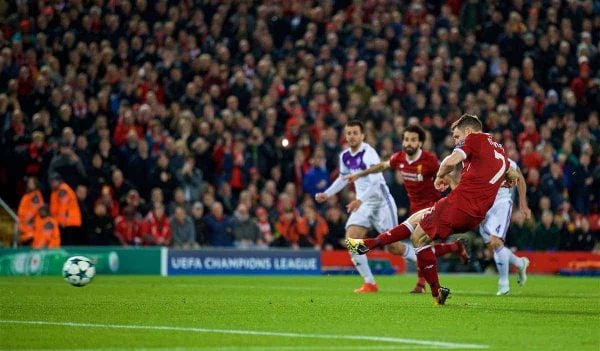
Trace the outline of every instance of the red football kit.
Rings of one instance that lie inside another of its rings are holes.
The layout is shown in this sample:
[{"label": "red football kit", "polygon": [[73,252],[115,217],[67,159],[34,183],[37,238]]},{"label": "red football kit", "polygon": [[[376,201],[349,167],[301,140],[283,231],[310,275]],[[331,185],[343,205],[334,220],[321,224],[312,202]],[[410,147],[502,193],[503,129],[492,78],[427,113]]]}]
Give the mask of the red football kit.
[{"label": "red football kit", "polygon": [[403,151],[397,152],[393,154],[389,161],[391,169],[399,170],[403,178],[405,187],[410,201],[410,215],[422,209],[431,207],[442,197],[439,191],[434,188],[434,181],[439,167],[438,158],[432,153],[423,149],[419,150],[415,160],[411,161],[407,159],[407,154]]},{"label": "red football kit", "polygon": [[464,158],[460,181],[458,185],[447,197],[437,201],[433,208],[423,216],[420,224],[427,235],[434,239],[445,239],[453,233],[461,233],[473,229],[484,219],[487,212],[492,206],[497,193],[505,178],[505,174],[509,168],[509,162],[502,145],[496,142],[491,135],[483,133],[472,133],[467,136],[463,144],[456,147],[455,151],[463,154]]}]

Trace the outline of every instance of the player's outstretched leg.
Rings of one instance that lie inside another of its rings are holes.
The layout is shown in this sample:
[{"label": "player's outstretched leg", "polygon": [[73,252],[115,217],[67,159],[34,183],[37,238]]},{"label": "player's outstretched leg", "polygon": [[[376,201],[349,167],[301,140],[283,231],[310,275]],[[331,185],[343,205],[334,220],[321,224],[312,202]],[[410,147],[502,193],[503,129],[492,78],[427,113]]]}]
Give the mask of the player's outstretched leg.
[{"label": "player's outstretched leg", "polygon": [[470,258],[466,248],[465,240],[461,238],[453,242],[449,243],[437,243],[433,245],[435,252],[437,257],[444,255],[448,253],[454,253],[459,255],[462,264],[467,264]]},{"label": "player's outstretched leg", "polygon": [[399,225],[378,235],[377,237],[350,241],[346,240],[346,244],[351,251],[363,254],[374,248],[381,247],[409,238],[414,230],[413,227],[407,220]]},{"label": "player's outstretched leg", "polygon": [[363,255],[367,253],[370,249],[369,247],[365,245],[364,241],[366,240],[364,239],[345,238],[345,242],[346,246],[351,253],[352,254],[359,255]]},{"label": "player's outstretched leg", "polygon": [[421,272],[419,268],[417,266],[417,278],[418,276],[417,282],[415,286],[410,292],[410,293],[417,294],[422,294],[426,292],[425,284],[427,283]]}]

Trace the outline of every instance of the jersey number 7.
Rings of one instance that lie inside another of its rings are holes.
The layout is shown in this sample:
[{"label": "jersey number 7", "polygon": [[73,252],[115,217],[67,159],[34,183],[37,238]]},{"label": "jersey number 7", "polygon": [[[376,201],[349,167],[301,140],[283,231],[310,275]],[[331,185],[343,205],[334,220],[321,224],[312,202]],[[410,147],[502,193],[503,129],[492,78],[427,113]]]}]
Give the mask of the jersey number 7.
[{"label": "jersey number 7", "polygon": [[506,161],[503,155],[495,150],[494,151],[494,155],[496,159],[500,159],[502,161],[502,165],[498,172],[493,176],[489,182],[491,184],[495,184],[504,174],[506,170]]}]

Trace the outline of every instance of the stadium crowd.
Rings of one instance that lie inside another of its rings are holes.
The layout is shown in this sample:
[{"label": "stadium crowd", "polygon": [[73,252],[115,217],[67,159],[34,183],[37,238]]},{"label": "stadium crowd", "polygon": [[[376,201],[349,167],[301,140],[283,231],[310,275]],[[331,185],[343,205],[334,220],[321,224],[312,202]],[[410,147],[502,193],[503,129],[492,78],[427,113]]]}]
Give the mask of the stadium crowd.
[{"label": "stadium crowd", "polygon": [[[524,250],[592,250],[600,238],[600,3],[590,0],[436,1],[338,0],[308,1],[128,0],[0,1],[0,175],[3,197],[31,222],[46,197],[51,207],[41,211],[60,225],[63,244],[171,245],[185,248],[203,246],[343,248],[345,213],[343,205],[354,195],[350,190],[320,206],[312,199],[335,179],[339,152],[344,148],[342,126],[355,117],[367,123],[367,140],[385,159],[400,148],[403,129],[410,124],[420,124],[429,132],[425,148],[435,151],[440,159],[454,148],[448,128],[463,112],[477,115],[520,166],[527,180],[529,206],[535,215],[531,221],[515,210],[508,236],[509,245]],[[385,173],[401,217],[405,219],[409,206],[399,173]],[[31,235],[22,238],[36,245]]]}]

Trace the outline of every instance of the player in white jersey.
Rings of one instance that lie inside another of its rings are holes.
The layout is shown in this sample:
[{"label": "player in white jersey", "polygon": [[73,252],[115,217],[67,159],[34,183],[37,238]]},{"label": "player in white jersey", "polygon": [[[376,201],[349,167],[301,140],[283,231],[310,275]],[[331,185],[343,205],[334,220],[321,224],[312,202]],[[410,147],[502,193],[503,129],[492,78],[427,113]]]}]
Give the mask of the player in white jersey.
[{"label": "player in white jersey", "polygon": [[[356,199],[350,202],[346,207],[351,214],[346,222],[346,238],[363,239],[372,227],[379,232],[384,232],[398,225],[397,208],[382,174],[376,173],[358,179],[354,182],[356,191]],[[325,202],[330,197],[342,190],[349,183],[343,178],[349,174],[359,172],[379,163],[380,159],[378,154],[371,146],[364,142],[364,126],[360,121],[354,120],[349,122],[345,125],[344,132],[349,148],[340,153],[340,174],[330,187],[323,192],[315,195],[316,201],[320,203]],[[360,293],[377,292],[378,288],[368,264],[367,256],[350,253],[353,263],[364,280],[363,285],[354,291]],[[416,262],[416,257],[411,245],[406,251],[403,257]],[[400,242],[392,245],[402,245]]]},{"label": "player in white jersey", "polygon": [[[510,290],[509,283],[509,264],[513,264],[517,267],[518,271],[517,281],[520,286],[524,285],[527,279],[526,272],[529,262],[528,258],[524,257],[518,257],[509,249],[504,246],[505,237],[509,226],[512,212],[513,202],[513,193],[512,188],[502,186],[499,190],[492,207],[487,213],[484,220],[480,225],[479,232],[487,246],[488,243],[494,251],[494,258],[499,274],[498,290],[497,295],[499,296],[508,294]],[[519,210],[528,218],[532,215],[527,203],[525,180],[518,167],[514,161],[509,159],[510,164],[510,168],[515,169],[518,173],[517,191],[519,196]]]}]

